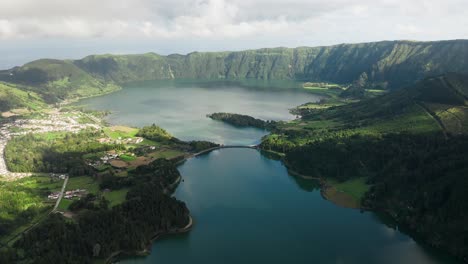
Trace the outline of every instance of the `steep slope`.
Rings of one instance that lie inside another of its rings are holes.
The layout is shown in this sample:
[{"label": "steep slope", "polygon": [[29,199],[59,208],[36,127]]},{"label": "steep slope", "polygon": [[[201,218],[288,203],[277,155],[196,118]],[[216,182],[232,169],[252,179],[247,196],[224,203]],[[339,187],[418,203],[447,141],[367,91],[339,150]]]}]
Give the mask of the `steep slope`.
[{"label": "steep slope", "polygon": [[264,79],[289,79],[315,81],[323,81],[337,83],[350,83],[356,80],[364,73],[368,76],[369,85],[394,88],[411,83],[422,78],[447,72],[468,72],[468,63],[465,59],[468,55],[468,41],[464,40],[448,41],[428,42],[390,41],[356,44],[344,44],[325,47],[275,48],[243,51],[237,52],[196,52],[185,55],[176,55],[162,56],[152,53],[140,55],[112,55],[90,56],[73,62],[78,66],[95,75],[118,82],[145,80],[177,78],[218,79],[243,79],[247,78]]},{"label": "steep slope", "polygon": [[426,77],[451,72],[468,73],[468,40],[452,40],[431,42],[389,41],[355,44],[344,44],[322,47],[272,48],[234,52],[195,52],[185,55],[176,54],[165,56],[149,53],[138,55],[92,55],[80,60],[71,61],[49,60],[40,60],[6,71],[0,72],[0,80],[41,86],[56,92],[63,92],[58,97],[94,94],[102,90],[113,89],[104,82],[123,83],[133,81],[168,79],[289,79],[347,84],[357,80],[362,76],[366,76],[366,86],[384,88],[397,88],[408,85]]}]

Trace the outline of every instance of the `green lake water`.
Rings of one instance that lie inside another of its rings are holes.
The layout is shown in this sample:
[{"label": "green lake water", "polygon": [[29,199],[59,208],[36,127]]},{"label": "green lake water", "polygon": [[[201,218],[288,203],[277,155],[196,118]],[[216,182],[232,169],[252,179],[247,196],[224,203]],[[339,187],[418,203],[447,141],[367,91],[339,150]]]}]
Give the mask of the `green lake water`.
[{"label": "green lake water", "polygon": [[[343,208],[323,199],[315,181],[299,179],[290,175],[280,161],[270,159],[253,149],[222,149],[191,159],[179,166],[183,179],[173,195],[186,203],[194,220],[194,227],[189,233],[169,236],[154,242],[150,256],[127,258],[121,263],[159,263],[163,264],[194,263],[331,263],[335,264],[396,263],[406,264],[421,263],[436,264],[457,262],[443,254],[420,245],[391,222],[375,213]],[[222,111],[246,114],[265,119],[283,120],[295,118],[288,113],[288,108],[320,98],[299,89],[280,89],[275,87],[296,87],[293,83],[250,85],[236,83],[146,82],[131,85],[119,92],[79,102],[90,108],[114,111],[108,118],[110,123],[138,126],[156,123],[183,140],[204,139],[226,144],[250,144],[258,142],[266,132],[258,129],[240,129],[206,118],[206,114]]]},{"label": "green lake water", "polygon": [[379,264],[452,263],[448,260],[434,254],[420,246],[411,238],[384,224],[378,216],[371,212],[362,213],[358,210],[341,208],[325,200],[321,196],[316,182],[298,179],[289,175],[281,162],[269,159],[256,150],[248,149],[223,149],[189,160],[179,167],[184,180],[176,190],[175,195],[178,199],[185,201],[194,219],[194,226],[190,233],[167,237],[154,243],[149,257],[127,259],[122,263],[174,263],[299,263],[344,264],[354,263],[358,264],[373,263]]}]

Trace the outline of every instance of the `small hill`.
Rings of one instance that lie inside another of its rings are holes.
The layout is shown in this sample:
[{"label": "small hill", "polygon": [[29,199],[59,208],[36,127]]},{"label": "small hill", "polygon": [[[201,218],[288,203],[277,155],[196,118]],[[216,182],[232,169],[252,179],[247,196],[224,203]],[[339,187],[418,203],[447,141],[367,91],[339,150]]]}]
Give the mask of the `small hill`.
[{"label": "small hill", "polygon": [[30,87],[28,89],[32,90],[42,95],[45,100],[50,103],[62,99],[81,97],[86,97],[100,94],[119,89],[116,85],[94,77],[85,71],[76,66],[72,61],[65,60],[41,59],[26,64],[21,67],[16,67],[10,70],[0,72],[0,80],[7,82],[19,84]]},{"label": "small hill", "polygon": [[110,81],[118,83],[123,83],[131,81],[140,81],[149,80],[168,79],[175,78],[171,74],[171,69],[164,57],[153,53],[145,53],[147,54],[129,55],[112,55],[108,54],[104,55],[91,55],[79,60],[74,61],[74,64],[96,78],[101,78],[107,81]]}]

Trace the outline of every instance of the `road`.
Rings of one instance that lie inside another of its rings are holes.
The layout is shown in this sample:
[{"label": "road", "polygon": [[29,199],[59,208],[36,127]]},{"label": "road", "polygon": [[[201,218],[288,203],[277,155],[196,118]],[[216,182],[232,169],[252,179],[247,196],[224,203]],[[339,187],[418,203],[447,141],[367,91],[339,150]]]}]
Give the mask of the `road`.
[{"label": "road", "polygon": [[69,176],[67,175],[64,181],[61,191],[54,207],[51,213],[57,212],[56,211],[63,197],[66,187],[68,183]]}]

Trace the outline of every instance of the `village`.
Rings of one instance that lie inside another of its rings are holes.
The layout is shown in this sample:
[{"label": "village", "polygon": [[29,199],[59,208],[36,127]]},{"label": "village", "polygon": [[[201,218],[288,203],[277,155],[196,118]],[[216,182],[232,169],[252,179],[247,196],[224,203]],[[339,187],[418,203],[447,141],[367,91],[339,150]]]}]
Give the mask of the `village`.
[{"label": "village", "polygon": [[77,133],[82,130],[87,129],[92,129],[96,130],[101,129],[99,122],[82,124],[78,120],[82,115],[86,115],[87,118],[93,121],[100,121],[93,117],[77,111],[64,113],[56,108],[47,113],[41,113],[41,118],[23,119],[18,119],[11,122],[5,123],[0,127],[0,174],[7,180],[13,180],[30,176],[32,173],[14,173],[9,171],[4,158],[4,151],[7,144],[10,139],[15,136],[25,135],[31,133],[65,132],[73,133]]}]

